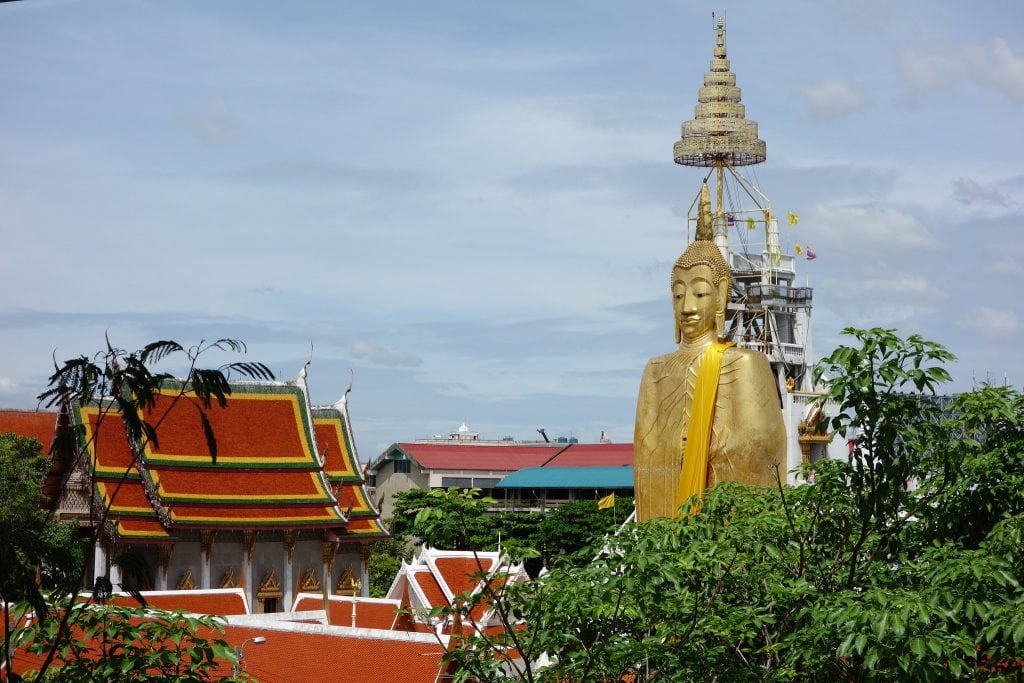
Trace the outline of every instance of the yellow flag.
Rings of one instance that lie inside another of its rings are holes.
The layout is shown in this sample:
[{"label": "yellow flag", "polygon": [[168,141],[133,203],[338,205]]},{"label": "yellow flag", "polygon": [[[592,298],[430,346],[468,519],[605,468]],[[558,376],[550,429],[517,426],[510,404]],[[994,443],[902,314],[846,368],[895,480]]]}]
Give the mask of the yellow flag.
[{"label": "yellow flag", "polygon": [[746,219],[746,223],[748,230],[755,230],[756,227],[754,218],[753,217],[749,217]]},{"label": "yellow flag", "polygon": [[799,255],[803,254],[804,250],[800,244],[796,242],[795,247],[795,255]]},{"label": "yellow flag", "polygon": [[775,250],[775,264],[780,266],[781,262],[781,249],[777,246]]},{"label": "yellow flag", "polygon": [[798,223],[799,219],[798,215],[793,212],[788,212],[788,225],[795,225]]},{"label": "yellow flag", "polygon": [[615,504],[615,494],[613,493],[607,496],[602,498],[598,500],[597,505],[598,509],[603,509],[614,508]]}]

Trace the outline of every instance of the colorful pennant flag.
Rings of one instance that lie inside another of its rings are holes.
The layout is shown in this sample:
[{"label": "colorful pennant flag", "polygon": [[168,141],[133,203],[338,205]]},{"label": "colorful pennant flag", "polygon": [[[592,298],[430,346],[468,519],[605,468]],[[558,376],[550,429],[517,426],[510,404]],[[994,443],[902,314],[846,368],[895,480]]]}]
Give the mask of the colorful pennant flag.
[{"label": "colorful pennant flag", "polygon": [[749,217],[746,219],[747,229],[750,230],[755,230],[756,226],[755,221],[753,217]]},{"label": "colorful pennant flag", "polygon": [[727,223],[727,227],[732,228],[735,224],[735,217],[733,213],[726,213]]},{"label": "colorful pennant flag", "polygon": [[616,494],[612,493],[598,500],[597,505],[598,509],[605,509],[614,508],[615,504],[615,495]]},{"label": "colorful pennant flag", "polygon": [[775,264],[780,266],[781,262],[781,251],[780,247],[777,246],[775,250]]},{"label": "colorful pennant flag", "polygon": [[795,253],[796,255],[800,255],[804,253],[804,249],[802,247],[799,243],[795,243]]},{"label": "colorful pennant flag", "polygon": [[788,225],[795,225],[798,223],[799,219],[798,215],[793,212],[788,212]]},{"label": "colorful pennant flag", "polygon": [[816,257],[816,255],[809,244],[808,244],[806,248],[806,260],[814,260]]}]

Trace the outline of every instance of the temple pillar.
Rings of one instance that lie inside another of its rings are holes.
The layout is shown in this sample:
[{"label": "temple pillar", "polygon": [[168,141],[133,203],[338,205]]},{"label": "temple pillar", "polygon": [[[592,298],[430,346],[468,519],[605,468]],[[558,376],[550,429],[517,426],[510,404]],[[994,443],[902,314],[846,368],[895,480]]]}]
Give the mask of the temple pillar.
[{"label": "temple pillar", "polygon": [[94,564],[93,571],[94,579],[106,575],[107,571],[108,550],[106,542],[97,542],[94,547]]},{"label": "temple pillar", "polygon": [[297,533],[293,530],[284,531],[283,538],[283,545],[286,552],[286,562],[284,567],[283,582],[284,603],[283,607],[283,611],[290,611],[294,602],[295,581],[294,576],[293,556],[296,543],[296,539]]},{"label": "temple pillar", "polygon": [[322,542],[322,551],[323,573],[324,581],[323,588],[325,597],[330,594],[333,581],[333,567],[339,544],[327,541]]},{"label": "temple pillar", "polygon": [[211,575],[211,557],[214,538],[214,531],[200,531],[200,545],[201,549],[200,558],[200,586],[203,590],[212,588]]},{"label": "temple pillar", "polygon": [[120,565],[114,559],[123,551],[123,547],[115,546],[110,549],[112,556],[112,560],[109,564],[109,577],[113,592],[119,592],[123,590],[123,577]]},{"label": "temple pillar", "polygon": [[156,548],[157,569],[156,586],[156,590],[168,590],[168,578],[169,564],[172,548],[171,544],[159,544]]},{"label": "temple pillar", "polygon": [[254,601],[254,592],[253,588],[254,584],[252,564],[256,535],[254,530],[245,530],[243,533],[243,552],[242,565],[244,578],[243,587],[250,609],[255,613],[256,609],[256,605]]},{"label": "temple pillar", "polygon": [[359,595],[362,597],[369,597],[369,564],[371,556],[370,547],[369,543],[364,542],[360,544],[360,577],[359,575],[360,586]]}]

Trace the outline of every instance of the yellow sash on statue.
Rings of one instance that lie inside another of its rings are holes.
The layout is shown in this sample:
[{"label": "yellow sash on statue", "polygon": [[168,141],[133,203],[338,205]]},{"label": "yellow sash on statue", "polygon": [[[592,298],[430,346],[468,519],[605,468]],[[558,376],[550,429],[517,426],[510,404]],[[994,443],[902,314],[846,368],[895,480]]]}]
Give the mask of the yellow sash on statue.
[{"label": "yellow sash on statue", "polygon": [[697,375],[680,476],[675,503],[677,509],[690,497],[701,492],[706,488],[708,456],[715,405],[724,350],[735,344],[731,342],[714,342],[704,352]]}]

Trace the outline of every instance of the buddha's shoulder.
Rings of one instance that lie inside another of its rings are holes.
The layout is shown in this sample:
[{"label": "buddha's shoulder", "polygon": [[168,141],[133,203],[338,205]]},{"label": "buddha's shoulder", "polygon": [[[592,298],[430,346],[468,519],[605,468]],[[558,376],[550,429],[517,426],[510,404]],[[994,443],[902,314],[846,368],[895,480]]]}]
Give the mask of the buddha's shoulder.
[{"label": "buddha's shoulder", "polygon": [[767,357],[758,351],[734,346],[727,349],[723,356],[722,368],[724,372],[747,374],[762,374],[767,373],[771,377],[771,368]]}]

